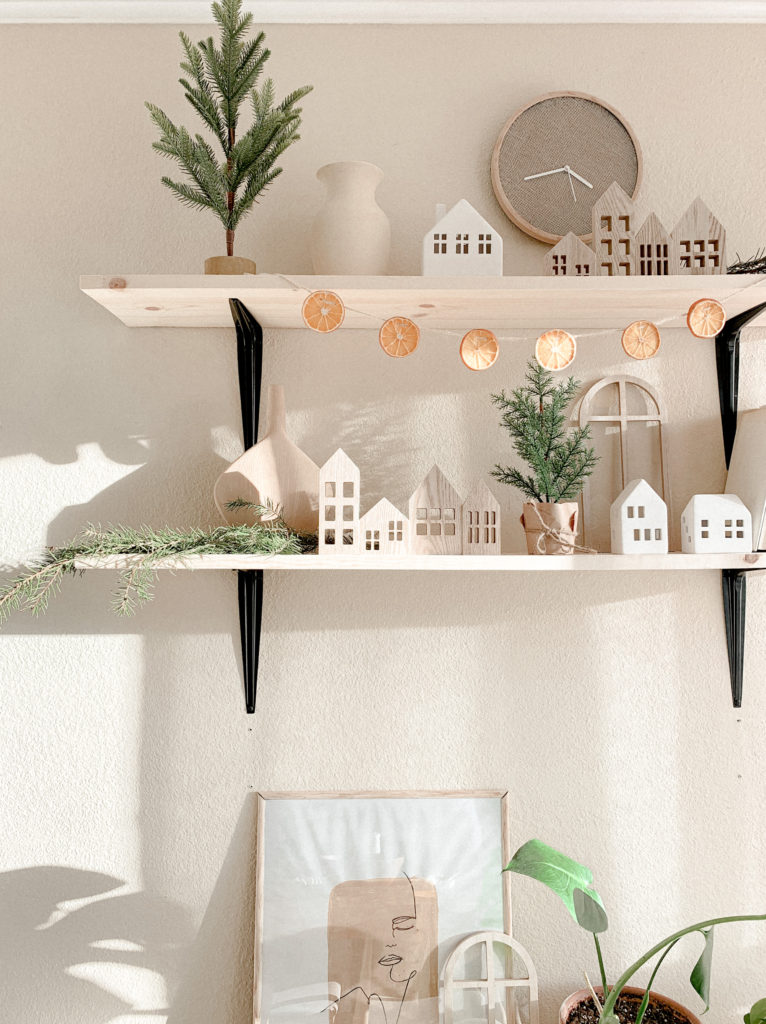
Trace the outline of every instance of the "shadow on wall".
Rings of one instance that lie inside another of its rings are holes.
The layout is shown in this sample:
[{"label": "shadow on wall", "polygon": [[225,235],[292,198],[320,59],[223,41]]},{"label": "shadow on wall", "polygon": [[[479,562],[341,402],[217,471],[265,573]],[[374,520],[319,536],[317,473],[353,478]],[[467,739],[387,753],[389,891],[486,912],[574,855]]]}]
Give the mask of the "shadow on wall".
[{"label": "shadow on wall", "polygon": [[[136,989],[134,971],[156,974],[158,993],[175,986],[179,953],[190,940],[190,924],[183,908],[149,892],[113,893],[125,884],[113,876],[61,866],[38,866],[0,873],[0,987],[4,1021],[51,1021],[61,1024],[104,1024],[121,1014],[138,1012],[129,1001],[131,991]],[[168,1012],[161,1005],[143,1012],[152,1016]]]}]

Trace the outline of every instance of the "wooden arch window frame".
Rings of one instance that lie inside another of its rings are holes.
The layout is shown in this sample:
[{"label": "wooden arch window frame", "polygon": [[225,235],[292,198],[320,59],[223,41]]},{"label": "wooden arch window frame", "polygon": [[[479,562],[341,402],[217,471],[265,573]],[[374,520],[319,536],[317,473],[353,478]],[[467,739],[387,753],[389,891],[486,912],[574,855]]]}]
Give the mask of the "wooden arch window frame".
[{"label": "wooden arch window frame", "polygon": [[[518,1024],[520,1018],[514,997],[517,989],[529,989],[529,1024],[539,1024],[538,982],[535,967],[523,946],[507,934],[495,931],[486,931],[473,934],[460,942],[447,959],[444,969],[444,1024],[455,1024],[455,1013],[454,1002],[456,990],[472,990],[486,993],[486,1004],[488,1024]],[[469,951],[484,946],[484,977],[455,979],[455,970]],[[508,952],[506,959],[508,966],[513,963],[514,952],[526,967],[527,977],[498,976],[495,971],[494,945],[504,946]],[[505,1003],[505,1014],[497,1015],[496,1006]]]},{"label": "wooden arch window frame", "polygon": [[[629,446],[628,439],[630,423],[656,423],[658,427],[658,451],[662,488],[662,498],[670,510],[670,491],[667,443],[667,415],[665,407],[657,392],[644,380],[636,377],[615,375],[604,378],[594,384],[585,394],[580,404],[578,421],[581,428],[593,423],[617,425],[619,430],[620,446],[621,490],[629,483],[632,477],[629,471]],[[617,387],[617,412],[604,414],[593,414],[592,410],[597,396],[608,387]],[[584,538],[587,525],[590,491],[587,479],[582,490],[582,529]],[[639,391],[644,403],[644,413],[629,413],[629,397],[632,391]]]}]

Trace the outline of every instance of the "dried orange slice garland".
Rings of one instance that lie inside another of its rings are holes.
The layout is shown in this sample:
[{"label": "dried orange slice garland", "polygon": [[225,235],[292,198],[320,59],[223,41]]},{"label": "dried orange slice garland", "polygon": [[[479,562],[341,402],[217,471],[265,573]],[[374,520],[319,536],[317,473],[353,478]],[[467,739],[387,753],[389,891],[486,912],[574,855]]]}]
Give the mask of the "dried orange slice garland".
[{"label": "dried orange slice garland", "polygon": [[418,326],[412,321],[404,317],[391,317],[382,324],[379,333],[379,339],[380,345],[386,354],[395,358],[404,357],[412,353],[418,346],[420,332]]},{"label": "dried orange slice garland", "polygon": [[345,309],[342,301],[337,294],[331,291],[313,291],[305,300],[302,307],[302,314],[304,322],[309,328],[320,333],[328,333],[334,331],[342,324],[345,314]]},{"label": "dried orange slice garland", "polygon": [[499,345],[497,339],[493,333],[486,329],[473,329],[463,337],[460,347],[460,356],[465,366],[471,370],[478,371],[487,369],[493,365],[499,354]]},{"label": "dried orange slice garland", "polygon": [[535,348],[535,357],[539,365],[550,371],[556,371],[564,369],[572,363],[576,354],[576,342],[573,336],[560,329],[554,329],[546,332],[538,337]]},{"label": "dried orange slice garland", "polygon": [[638,360],[650,358],[656,354],[660,346],[660,332],[656,325],[649,321],[639,320],[629,324],[622,334],[622,346],[627,355]]},{"label": "dried orange slice garland", "polygon": [[711,299],[699,299],[690,306],[687,315],[687,324],[691,333],[697,338],[711,338],[716,336],[723,327],[726,321],[725,310],[719,301]]}]

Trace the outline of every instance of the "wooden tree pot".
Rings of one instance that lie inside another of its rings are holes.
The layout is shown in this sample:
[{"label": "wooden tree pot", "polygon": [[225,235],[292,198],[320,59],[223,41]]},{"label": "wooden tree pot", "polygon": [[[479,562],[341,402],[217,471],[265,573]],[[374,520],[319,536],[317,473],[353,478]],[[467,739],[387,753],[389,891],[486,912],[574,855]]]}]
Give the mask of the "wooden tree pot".
[{"label": "wooden tree pot", "polygon": [[[580,508],[576,502],[552,503],[542,503],[524,502],[523,513],[520,520],[525,531],[528,555],[550,555],[573,554]],[[560,540],[545,533],[545,525],[559,534]]]},{"label": "wooden tree pot", "polygon": [[256,274],[256,263],[250,259],[234,256],[220,256],[209,258],[205,260],[205,275],[233,275]]},{"label": "wooden tree pot", "polygon": [[[699,1018],[684,1006],[673,999],[652,991],[650,997],[650,1005],[661,1005],[690,1024],[701,1024]],[[559,1016],[560,1024],[566,1024],[574,1008],[593,1000],[589,989],[581,989],[565,999],[560,1008]],[[621,994],[643,997],[645,990],[638,987],[625,986]],[[604,998],[602,989],[599,985],[595,990],[600,999]]]}]

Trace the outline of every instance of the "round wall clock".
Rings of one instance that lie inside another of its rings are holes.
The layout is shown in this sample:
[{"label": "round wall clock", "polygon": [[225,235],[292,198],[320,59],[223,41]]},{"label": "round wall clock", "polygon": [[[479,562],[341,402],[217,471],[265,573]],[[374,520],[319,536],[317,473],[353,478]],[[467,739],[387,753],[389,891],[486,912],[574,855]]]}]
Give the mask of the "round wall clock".
[{"label": "round wall clock", "polygon": [[507,216],[522,230],[536,239],[553,244],[570,231],[589,241],[592,232],[591,215],[592,206],[615,180],[633,198],[642,180],[642,159],[639,144],[629,125],[615,109],[602,101],[583,93],[561,92],[539,97],[514,114],[503,127],[493,151],[491,165],[492,182],[496,197]]}]

